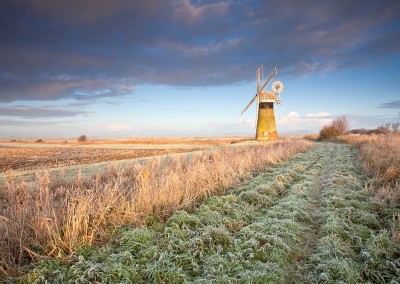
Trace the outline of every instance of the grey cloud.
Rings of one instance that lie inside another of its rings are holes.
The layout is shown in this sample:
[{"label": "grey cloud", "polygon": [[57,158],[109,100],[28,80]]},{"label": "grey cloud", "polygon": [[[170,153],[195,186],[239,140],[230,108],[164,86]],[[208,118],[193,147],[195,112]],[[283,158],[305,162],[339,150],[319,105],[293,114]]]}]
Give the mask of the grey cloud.
[{"label": "grey cloud", "polygon": [[29,120],[1,120],[0,118],[0,127],[23,127],[30,126],[34,127],[41,126],[46,127],[50,126],[67,125],[76,124],[76,121],[69,121],[65,120],[61,121],[51,121],[47,120],[43,121],[33,120],[35,121]]},{"label": "grey cloud", "polygon": [[279,0],[263,1],[213,1],[195,0],[170,1],[154,0],[147,1],[65,0],[59,1],[7,0],[2,6],[0,13],[0,102],[20,100],[48,100],[66,98],[81,100],[123,96],[131,93],[135,84],[165,84],[177,86],[203,86],[229,84],[252,80],[255,68],[262,63],[277,67],[289,76],[301,76],[316,72],[330,72],[345,68],[358,68],[367,62],[373,62],[383,57],[400,53],[400,1],[316,1]]},{"label": "grey cloud", "polygon": [[51,78],[47,80],[42,78],[38,79],[34,77],[30,80],[26,78],[20,78],[15,80],[9,80],[5,82],[0,79],[0,101],[4,102],[8,102],[27,99],[32,100],[45,100],[64,99],[66,98],[71,99],[88,100],[113,97],[125,96],[133,93],[133,85],[123,80],[86,79],[70,80],[63,80]]},{"label": "grey cloud", "polygon": [[396,122],[396,117],[389,115],[365,115],[347,114],[346,116],[349,118],[350,122],[350,127],[353,128],[371,128],[369,129],[375,128],[385,123],[389,123]]},{"label": "grey cloud", "polygon": [[[394,100],[394,101],[383,103],[380,105],[380,108],[395,109],[400,109],[400,100]],[[400,112],[399,113],[400,115]]]},{"label": "grey cloud", "polygon": [[89,113],[84,111],[78,110],[73,110],[62,108],[35,107],[23,106],[0,106],[0,116],[14,117],[25,118],[41,118],[64,117],[68,117],[79,116],[88,114]]}]

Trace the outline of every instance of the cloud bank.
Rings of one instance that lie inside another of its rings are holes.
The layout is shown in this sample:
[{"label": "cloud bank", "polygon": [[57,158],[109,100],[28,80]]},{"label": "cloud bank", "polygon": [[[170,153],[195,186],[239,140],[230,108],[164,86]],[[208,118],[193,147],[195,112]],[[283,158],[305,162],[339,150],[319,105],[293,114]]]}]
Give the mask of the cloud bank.
[{"label": "cloud bank", "polygon": [[277,66],[284,72],[293,76],[301,76],[315,72],[329,72],[346,68],[356,68],[365,62],[400,53],[400,1],[340,1],[330,0],[322,2],[315,0],[306,1],[288,0],[283,3],[277,0],[265,1],[222,1],[190,0],[174,1],[152,0],[147,1],[65,0],[7,0],[2,2],[0,14],[0,102],[9,102],[21,100],[53,100],[69,98],[84,100],[119,97],[132,93],[136,84],[164,84],[178,86],[204,86],[228,84],[252,80],[255,68],[262,63]]}]

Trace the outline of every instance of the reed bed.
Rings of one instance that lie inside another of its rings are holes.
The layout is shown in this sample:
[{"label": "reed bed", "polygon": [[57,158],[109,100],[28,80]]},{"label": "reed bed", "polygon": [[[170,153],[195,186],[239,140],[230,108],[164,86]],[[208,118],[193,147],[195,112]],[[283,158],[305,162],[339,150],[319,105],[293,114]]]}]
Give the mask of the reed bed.
[{"label": "reed bed", "polygon": [[361,135],[359,136],[344,136],[339,139],[351,144],[359,145],[360,151],[360,159],[364,170],[366,174],[371,175],[377,178],[382,179],[387,182],[395,181],[399,179],[400,175],[400,135]]},{"label": "reed bed", "polygon": [[391,233],[391,239],[400,244],[400,136],[397,134],[390,134],[388,135],[367,135],[351,136],[349,135],[340,137],[339,140],[350,144],[358,145],[359,151],[359,159],[364,172],[370,177],[369,181],[366,186],[367,191],[378,205],[382,216],[386,221],[386,227]]},{"label": "reed bed", "polygon": [[37,171],[34,182],[17,181],[10,172],[6,186],[0,189],[0,264],[0,274],[5,277],[17,274],[20,268],[34,261],[48,257],[56,257],[61,258],[71,256],[79,247],[105,242],[115,229],[125,225],[136,226],[145,224],[153,219],[165,219],[177,210],[190,207],[197,202],[213,195],[223,194],[226,190],[271,165],[290,159],[295,155],[312,147],[313,143],[303,140],[289,140],[276,143],[270,143],[242,148],[230,148],[199,153],[193,153],[183,157],[156,158],[145,163],[132,165],[124,169],[110,168],[89,178],[85,178],[78,174],[75,180],[67,182],[60,177],[52,175],[47,171]]}]

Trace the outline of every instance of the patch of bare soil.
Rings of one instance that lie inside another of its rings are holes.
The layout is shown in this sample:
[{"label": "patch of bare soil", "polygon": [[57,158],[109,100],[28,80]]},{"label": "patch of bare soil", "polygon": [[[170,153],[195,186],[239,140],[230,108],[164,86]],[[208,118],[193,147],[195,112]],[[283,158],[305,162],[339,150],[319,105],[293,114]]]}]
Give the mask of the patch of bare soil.
[{"label": "patch of bare soil", "polygon": [[52,167],[60,167],[94,163],[147,157],[153,156],[189,152],[202,149],[195,148],[191,149],[109,149],[87,148],[60,148],[14,147],[8,147],[6,148],[0,148],[0,171],[15,170],[32,170]]}]

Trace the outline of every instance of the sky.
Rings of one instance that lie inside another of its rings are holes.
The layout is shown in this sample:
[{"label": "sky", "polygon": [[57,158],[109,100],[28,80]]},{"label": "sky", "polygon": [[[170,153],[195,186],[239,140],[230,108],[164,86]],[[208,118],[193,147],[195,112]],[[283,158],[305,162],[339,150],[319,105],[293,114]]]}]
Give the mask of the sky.
[{"label": "sky", "polygon": [[256,93],[256,69],[263,64],[265,74],[277,66],[279,79],[284,85],[281,107],[275,109],[279,134],[303,134],[314,133],[337,116],[347,115],[353,128],[374,128],[384,123],[400,122],[400,1],[355,0],[351,1],[339,0],[314,1],[298,0],[232,0],[220,1],[198,0],[150,0],[142,1],[120,0],[2,0],[0,12],[0,138],[57,137],[77,137],[82,134],[92,137],[199,136],[255,135],[256,104],[241,116],[241,111]]}]

